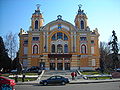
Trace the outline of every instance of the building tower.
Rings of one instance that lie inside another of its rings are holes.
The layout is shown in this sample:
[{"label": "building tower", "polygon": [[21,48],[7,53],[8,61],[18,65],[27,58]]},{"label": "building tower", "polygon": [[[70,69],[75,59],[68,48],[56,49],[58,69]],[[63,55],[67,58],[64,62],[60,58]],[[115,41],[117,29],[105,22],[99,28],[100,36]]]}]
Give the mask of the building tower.
[{"label": "building tower", "polygon": [[87,26],[87,17],[85,13],[84,14],[84,10],[81,10],[81,6],[83,6],[81,4],[77,6],[79,6],[78,12],[75,18],[75,22],[74,20],[75,24],[75,26],[80,30],[85,30]]},{"label": "building tower", "polygon": [[39,4],[35,5],[37,6],[37,10],[34,10],[36,11],[32,14],[31,23],[31,27],[32,31],[36,31],[40,29],[41,26],[42,28],[44,20],[41,12],[40,11],[39,7],[41,6]]}]

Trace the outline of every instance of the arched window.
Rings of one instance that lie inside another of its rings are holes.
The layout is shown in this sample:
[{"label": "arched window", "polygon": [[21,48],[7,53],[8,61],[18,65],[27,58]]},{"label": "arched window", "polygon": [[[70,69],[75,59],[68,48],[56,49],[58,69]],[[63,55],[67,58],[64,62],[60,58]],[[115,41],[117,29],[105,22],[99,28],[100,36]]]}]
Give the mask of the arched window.
[{"label": "arched window", "polygon": [[57,34],[57,39],[63,39],[63,33],[59,32]]},{"label": "arched window", "polygon": [[81,47],[81,53],[86,53],[86,45],[84,43]]},{"label": "arched window", "polygon": [[84,29],[84,21],[81,21],[81,29]]},{"label": "arched window", "polygon": [[34,45],[33,48],[33,54],[38,54],[38,45]]},{"label": "arched window", "polygon": [[66,34],[64,34],[64,40],[68,40],[68,36],[67,38]]},{"label": "arched window", "polygon": [[56,40],[56,34],[55,33],[52,37],[52,40]]},{"label": "arched window", "polygon": [[52,53],[55,53],[55,46],[56,45],[52,44]]},{"label": "arched window", "polygon": [[68,53],[68,45],[66,43],[64,46],[64,53]]},{"label": "arched window", "polygon": [[36,19],[35,24],[35,29],[38,29],[38,21]]},{"label": "arched window", "polygon": [[63,48],[61,44],[58,44],[57,47],[57,53],[63,53]]}]

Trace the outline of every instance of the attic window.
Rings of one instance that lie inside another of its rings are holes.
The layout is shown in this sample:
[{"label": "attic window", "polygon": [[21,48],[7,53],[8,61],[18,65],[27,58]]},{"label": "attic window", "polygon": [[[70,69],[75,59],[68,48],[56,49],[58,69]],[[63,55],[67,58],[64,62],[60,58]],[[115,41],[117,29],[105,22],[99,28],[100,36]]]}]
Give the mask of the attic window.
[{"label": "attic window", "polygon": [[38,29],[38,21],[36,19],[35,24],[35,29]]},{"label": "attic window", "polygon": [[81,29],[84,29],[84,21],[81,21]]}]

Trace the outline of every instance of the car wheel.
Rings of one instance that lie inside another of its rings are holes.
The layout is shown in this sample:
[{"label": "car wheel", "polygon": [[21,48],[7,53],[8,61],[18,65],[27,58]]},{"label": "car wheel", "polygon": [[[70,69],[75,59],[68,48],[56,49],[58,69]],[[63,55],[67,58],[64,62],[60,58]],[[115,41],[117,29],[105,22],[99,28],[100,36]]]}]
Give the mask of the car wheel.
[{"label": "car wheel", "polygon": [[47,82],[44,82],[43,85],[47,85]]},{"label": "car wheel", "polygon": [[62,81],[61,84],[64,85],[66,84],[65,81]]},{"label": "car wheel", "polygon": [[5,84],[3,85],[2,85],[0,89],[3,90],[12,90],[12,87],[9,85]]}]

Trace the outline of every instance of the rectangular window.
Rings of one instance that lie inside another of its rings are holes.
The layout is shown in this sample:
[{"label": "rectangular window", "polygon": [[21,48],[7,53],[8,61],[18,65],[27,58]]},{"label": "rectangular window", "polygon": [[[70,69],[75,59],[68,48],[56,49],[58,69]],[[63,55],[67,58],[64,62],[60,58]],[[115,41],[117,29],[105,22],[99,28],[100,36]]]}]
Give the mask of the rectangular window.
[{"label": "rectangular window", "polygon": [[57,60],[63,60],[63,58],[57,58]]},{"label": "rectangular window", "polygon": [[64,60],[70,60],[70,58],[64,58]]},{"label": "rectangular window", "polygon": [[87,41],[87,38],[85,37],[80,37],[80,41]]},{"label": "rectangular window", "polygon": [[28,60],[27,59],[23,59],[23,67],[27,67],[28,65]]},{"label": "rectangular window", "polygon": [[55,60],[55,58],[50,58],[50,60]]},{"label": "rectangular window", "polygon": [[96,60],[94,59],[90,59],[92,60],[89,60],[88,64],[90,65],[88,66],[96,66]]},{"label": "rectangular window", "polygon": [[32,40],[35,41],[39,41],[39,37],[33,37]]},{"label": "rectangular window", "polygon": [[92,66],[96,66],[96,62],[95,59],[92,59]]},{"label": "rectangular window", "polygon": [[94,47],[91,47],[91,54],[94,54]]},{"label": "rectangular window", "polygon": [[28,44],[28,40],[24,40],[24,44]]},{"label": "rectangular window", "polygon": [[24,47],[24,54],[28,54],[28,47]]},{"label": "rectangular window", "polygon": [[91,44],[94,44],[94,40],[91,40]]}]

